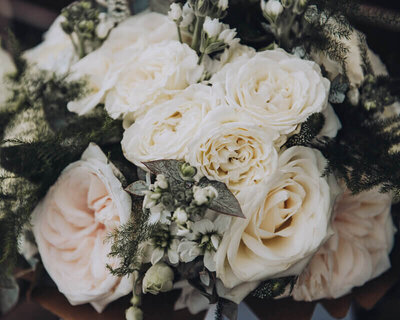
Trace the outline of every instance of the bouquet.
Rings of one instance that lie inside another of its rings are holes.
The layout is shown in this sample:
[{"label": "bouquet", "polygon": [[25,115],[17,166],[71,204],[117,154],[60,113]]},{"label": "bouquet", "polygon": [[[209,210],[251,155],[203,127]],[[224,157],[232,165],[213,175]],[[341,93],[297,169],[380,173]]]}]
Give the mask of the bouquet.
[{"label": "bouquet", "polygon": [[[216,318],[236,319],[238,304],[249,295],[262,299],[289,297],[300,302],[342,297],[388,270],[396,230],[391,213],[391,205],[398,199],[400,187],[400,99],[399,81],[391,77],[377,55],[368,48],[365,35],[352,26],[346,16],[359,8],[357,2],[298,0],[195,0],[151,3],[163,13],[147,11],[132,16],[128,0],[81,0],[65,8],[37,47],[23,52],[14,41],[10,54],[0,51],[0,259],[2,313],[17,303],[18,291],[14,270],[36,270],[42,265],[52,282],[72,305],[90,304],[100,314],[112,301],[131,295],[131,305],[126,311],[126,320],[143,319],[142,297],[182,289],[174,308],[187,308],[194,314],[217,303]],[[246,9],[250,20],[239,18]]]}]

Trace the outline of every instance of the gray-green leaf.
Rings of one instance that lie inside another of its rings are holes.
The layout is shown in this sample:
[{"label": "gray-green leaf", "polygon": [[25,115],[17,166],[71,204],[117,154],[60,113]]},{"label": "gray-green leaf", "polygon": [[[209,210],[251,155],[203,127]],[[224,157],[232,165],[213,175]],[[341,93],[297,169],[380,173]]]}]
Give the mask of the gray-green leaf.
[{"label": "gray-green leaf", "polygon": [[128,193],[138,196],[145,196],[145,192],[148,191],[148,187],[144,180],[138,180],[131,184],[125,189]]},{"label": "gray-green leaf", "polygon": [[209,206],[209,209],[225,214],[241,218],[245,218],[239,203],[235,196],[231,192],[224,183],[216,181],[211,181],[206,178],[202,178],[199,183],[199,186],[203,188],[208,186],[212,186],[216,189],[218,193],[218,197],[212,200]]},{"label": "gray-green leaf", "polygon": [[168,181],[171,192],[174,193],[182,190],[182,188],[186,188],[185,186],[189,187],[192,186],[183,179],[180,168],[184,161],[173,160],[159,160],[142,163],[155,175],[162,174],[165,176]]},{"label": "gray-green leaf", "polygon": [[168,180],[173,179],[184,182],[184,180],[181,175],[180,170],[180,166],[184,163],[183,161],[173,160],[157,160],[155,161],[143,162],[143,163],[152,173],[157,175],[159,174],[163,174]]},{"label": "gray-green leaf", "polygon": [[332,81],[329,96],[329,102],[336,104],[339,104],[344,102],[346,95],[347,90],[349,89],[349,85],[347,81],[346,81],[344,77],[339,75]]}]

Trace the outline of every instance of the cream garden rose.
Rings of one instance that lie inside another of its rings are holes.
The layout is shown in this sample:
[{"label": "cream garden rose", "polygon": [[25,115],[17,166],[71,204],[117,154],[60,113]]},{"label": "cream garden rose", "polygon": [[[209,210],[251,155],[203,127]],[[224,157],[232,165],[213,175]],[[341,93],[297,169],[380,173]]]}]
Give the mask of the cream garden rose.
[{"label": "cream garden rose", "polygon": [[164,15],[153,12],[146,12],[131,17],[122,22],[112,30],[109,36],[100,48],[88,55],[72,66],[71,71],[71,79],[78,79],[84,77],[88,78],[88,85],[91,90],[90,94],[80,100],[70,102],[68,105],[69,110],[82,115],[90,111],[99,103],[104,103],[105,95],[116,85],[119,73],[131,62],[132,58],[144,50],[150,45],[167,40],[177,40],[176,25]]},{"label": "cream garden rose", "polygon": [[276,171],[278,160],[277,151],[274,145],[274,141],[277,137],[277,133],[262,127],[255,121],[245,113],[230,107],[219,107],[209,113],[203,122],[198,131],[189,144],[185,160],[192,165],[197,167],[200,172],[211,180],[217,180],[224,183],[234,192],[239,192],[242,188],[262,182]]},{"label": "cream garden rose", "polygon": [[116,118],[133,112],[136,118],[148,111],[152,106],[168,100],[175,94],[193,84],[197,83],[201,76],[203,71],[203,67],[198,65],[198,57],[195,51],[190,48],[187,44],[183,44],[178,41],[172,40],[155,44],[148,47],[143,51],[136,55],[131,53],[125,55],[121,58],[123,62],[120,66],[121,70],[115,85],[108,93],[105,100],[106,109],[112,118]]},{"label": "cream garden rose", "polygon": [[263,185],[241,190],[237,196],[247,219],[234,218],[228,232],[224,236],[216,255],[217,277],[221,279],[226,288],[232,288],[244,282],[260,281],[280,276],[299,275],[311,257],[326,239],[332,234],[330,226],[331,213],[338,187],[335,180],[322,176],[326,162],[320,152],[310,148],[300,147],[293,147],[283,152],[279,158],[279,166],[276,175]]},{"label": "cream garden rose", "polygon": [[265,126],[274,128],[282,134],[288,134],[294,131],[298,125],[306,120],[312,113],[321,112],[327,107],[328,96],[330,85],[329,80],[322,77],[319,66],[311,61],[303,60],[280,49],[256,53],[252,58],[244,57],[226,65],[221,71],[214,75],[211,81],[219,93],[219,98],[231,107],[244,109],[254,117],[261,120]]},{"label": "cream garden rose", "polygon": [[390,268],[389,254],[393,245],[395,229],[390,213],[392,199],[390,195],[380,193],[377,189],[354,195],[348,190],[339,198],[335,207],[335,215],[333,223],[334,234],[317,252],[306,269],[301,275],[293,290],[292,294],[295,300],[304,300],[308,301],[326,298],[337,298],[350,292],[353,287],[361,286],[368,281],[378,276]]},{"label": "cream garden rose", "polygon": [[147,161],[163,159],[183,159],[188,152],[188,145],[192,138],[197,132],[207,114],[215,107],[212,97],[212,91],[211,87],[201,84],[195,84],[179,93],[170,100],[163,103],[153,108],[142,117],[141,117],[129,128],[125,131],[122,146],[125,157],[136,165],[144,169],[146,167],[141,163]]},{"label": "cream garden rose", "polygon": [[131,209],[131,198],[123,189],[121,184],[114,174],[113,167],[98,146],[91,144],[83,154],[81,160],[71,164],[62,173],[55,185],[51,187],[46,196],[34,211],[32,219],[33,231],[44,266],[58,287],[59,291],[63,293],[72,305],[90,303],[100,313],[107,304],[132,291],[132,280],[128,277],[119,278],[112,275],[105,265],[117,266],[118,261],[109,257],[110,243],[105,242],[107,234],[122,223],[126,223],[130,217]]}]

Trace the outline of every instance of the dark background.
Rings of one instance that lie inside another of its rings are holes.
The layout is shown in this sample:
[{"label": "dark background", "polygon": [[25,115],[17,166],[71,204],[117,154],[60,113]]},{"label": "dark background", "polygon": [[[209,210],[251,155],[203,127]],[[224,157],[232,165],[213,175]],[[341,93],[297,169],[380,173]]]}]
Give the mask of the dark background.
[{"label": "dark background", "polygon": [[[46,31],[49,26],[59,13],[61,9],[73,1],[69,0],[0,0],[0,35],[3,39],[7,37],[7,29],[11,29],[20,41],[23,49],[29,48],[41,42],[43,32]],[[396,77],[400,77],[400,28],[398,27],[396,31],[377,26],[372,26],[360,21],[355,18],[353,22],[358,29],[366,33],[368,44],[374,52],[378,54],[386,65],[391,75]],[[390,291],[376,306],[374,309],[367,312],[362,310],[356,310],[357,315],[357,319],[366,320],[394,320],[400,319],[400,285],[396,285]],[[56,317],[46,312],[37,305],[33,303],[28,303],[22,299],[20,306],[6,316],[0,318],[4,320],[28,320],[33,319],[48,320],[59,319]],[[400,12],[400,1],[374,0],[360,1],[364,4],[375,5],[387,9],[391,12]]]}]

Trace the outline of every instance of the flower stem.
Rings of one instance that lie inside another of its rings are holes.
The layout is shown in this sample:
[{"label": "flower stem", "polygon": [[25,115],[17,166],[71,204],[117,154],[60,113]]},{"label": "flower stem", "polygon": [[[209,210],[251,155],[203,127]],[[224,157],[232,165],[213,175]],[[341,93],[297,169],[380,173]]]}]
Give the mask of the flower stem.
[{"label": "flower stem", "polygon": [[181,30],[179,24],[180,23],[176,23],[177,28],[178,38],[181,44],[182,42],[183,44]]},{"label": "flower stem", "polygon": [[202,52],[200,56],[198,62],[198,64],[199,66],[202,62],[204,56],[204,52]]},{"label": "flower stem", "polygon": [[192,41],[191,47],[197,52],[199,52],[200,42],[201,33],[203,24],[204,24],[205,18],[201,16],[196,16],[196,22],[193,36]]}]

